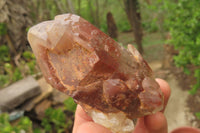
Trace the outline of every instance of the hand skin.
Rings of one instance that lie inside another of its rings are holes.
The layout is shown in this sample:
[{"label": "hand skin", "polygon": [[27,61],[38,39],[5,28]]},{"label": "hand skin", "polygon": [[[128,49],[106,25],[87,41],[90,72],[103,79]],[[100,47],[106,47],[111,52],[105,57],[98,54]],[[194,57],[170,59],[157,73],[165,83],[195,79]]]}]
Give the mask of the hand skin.
[{"label": "hand skin", "polygon": [[[133,133],[166,133],[168,132],[167,125],[167,121],[163,113],[164,109],[160,112],[158,112],[152,115],[144,116],[146,117],[139,118],[135,126]],[[78,104],[75,116],[75,120],[73,129],[73,133],[111,133],[108,129],[98,124],[94,123],[92,119],[87,115],[81,107]],[[161,79],[156,79],[156,80],[159,84],[162,91],[164,95],[164,107],[166,106],[171,92],[168,83]]]}]

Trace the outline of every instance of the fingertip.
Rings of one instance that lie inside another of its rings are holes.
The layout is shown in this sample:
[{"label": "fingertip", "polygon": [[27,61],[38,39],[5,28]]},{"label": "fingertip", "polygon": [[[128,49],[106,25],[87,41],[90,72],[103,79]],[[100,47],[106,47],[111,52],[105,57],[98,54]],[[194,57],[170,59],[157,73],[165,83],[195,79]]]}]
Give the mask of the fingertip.
[{"label": "fingertip", "polygon": [[77,117],[82,119],[83,120],[88,121],[92,121],[91,116],[90,118],[80,105],[77,105],[75,116],[77,119]]},{"label": "fingertip", "polygon": [[169,85],[165,80],[157,78],[156,80],[160,86],[160,87],[162,91],[166,96],[168,99],[171,93],[171,89]]},{"label": "fingertip", "polygon": [[144,117],[144,123],[148,130],[152,132],[150,133],[167,133],[167,121],[163,113],[159,112],[155,113],[155,114]]},{"label": "fingertip", "polygon": [[77,131],[78,127],[84,123],[91,121],[92,121],[91,116],[90,118],[82,108],[80,105],[77,105],[77,106],[75,114],[75,119],[73,129],[73,133],[77,133]]},{"label": "fingertip", "polygon": [[[169,99],[171,93],[171,89],[168,83],[164,80],[160,79],[156,79],[156,80],[160,86],[160,88],[164,95],[164,109],[165,107],[166,106]],[[164,110],[165,109],[161,110],[164,111]]]},{"label": "fingertip", "polygon": [[87,122],[85,123],[84,123],[78,127],[77,132],[75,133],[112,133],[110,130],[100,125],[93,122]]}]

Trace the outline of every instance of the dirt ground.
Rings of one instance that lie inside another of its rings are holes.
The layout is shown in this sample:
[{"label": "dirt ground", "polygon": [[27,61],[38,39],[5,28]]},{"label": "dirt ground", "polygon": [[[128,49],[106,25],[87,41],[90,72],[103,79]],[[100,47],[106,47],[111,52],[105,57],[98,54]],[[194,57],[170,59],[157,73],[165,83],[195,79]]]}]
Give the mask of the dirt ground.
[{"label": "dirt ground", "polygon": [[[163,65],[163,61],[167,59],[165,58],[166,54],[164,51],[164,46],[163,48],[164,41],[162,41],[160,36],[157,34],[153,34],[149,35],[144,35],[144,39],[143,43],[144,49],[144,54],[143,56],[150,66],[154,72],[155,77],[157,78],[161,78],[167,81],[169,84],[171,88],[171,95],[166,108],[165,113],[168,122],[168,126],[169,132],[176,128],[183,126],[190,126],[198,128],[200,128],[200,120],[196,118],[195,113],[200,111],[200,91],[199,91],[194,95],[190,95],[188,92],[189,88],[190,90],[190,85],[193,81],[193,79],[183,74],[180,68],[176,68],[173,64],[170,64],[170,68],[164,68]],[[133,34],[131,32],[127,33],[124,33],[120,34],[119,38],[119,42],[122,42],[124,45],[128,43],[134,44],[134,42],[132,38]]]}]

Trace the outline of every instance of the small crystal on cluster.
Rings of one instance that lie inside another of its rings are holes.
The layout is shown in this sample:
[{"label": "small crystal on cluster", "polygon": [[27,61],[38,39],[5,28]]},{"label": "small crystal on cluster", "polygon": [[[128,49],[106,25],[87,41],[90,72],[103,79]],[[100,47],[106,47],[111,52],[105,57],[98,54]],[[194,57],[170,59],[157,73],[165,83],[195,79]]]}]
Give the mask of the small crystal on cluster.
[{"label": "small crystal on cluster", "polygon": [[92,117],[94,121],[108,128],[115,133],[129,133],[133,131],[134,127],[132,119],[151,114],[161,110],[163,107],[163,95],[156,81],[154,80],[151,69],[135,48],[131,45],[129,45],[127,50],[122,47],[114,40],[84,19],[76,15],[70,14],[57,15],[54,20],[43,22],[32,27],[28,33],[28,38],[41,70],[46,80],[55,88],[74,98],[75,101],[82,106],[87,113]]}]

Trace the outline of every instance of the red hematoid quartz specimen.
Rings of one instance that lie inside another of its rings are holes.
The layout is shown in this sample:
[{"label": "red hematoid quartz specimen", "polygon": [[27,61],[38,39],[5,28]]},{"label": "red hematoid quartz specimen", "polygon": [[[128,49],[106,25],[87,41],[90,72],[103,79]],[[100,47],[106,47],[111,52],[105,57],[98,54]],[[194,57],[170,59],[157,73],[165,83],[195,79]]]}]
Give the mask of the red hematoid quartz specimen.
[{"label": "red hematoid quartz specimen", "polygon": [[131,119],[136,118],[153,113],[162,109],[163,105],[163,95],[157,83],[153,78],[151,69],[135,48],[131,45],[128,46],[128,50],[123,48],[114,40],[84,19],[76,15],[70,14],[63,14],[55,17],[55,20],[47,21],[41,23],[31,28],[28,33],[28,38],[38,63],[45,78],[53,87],[70,96],[87,111],[91,109],[101,112],[105,114],[123,112],[126,117]]}]

